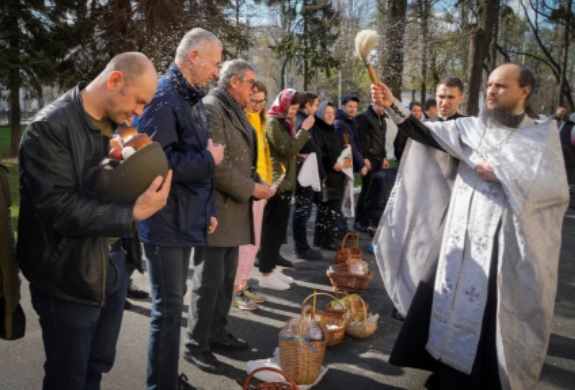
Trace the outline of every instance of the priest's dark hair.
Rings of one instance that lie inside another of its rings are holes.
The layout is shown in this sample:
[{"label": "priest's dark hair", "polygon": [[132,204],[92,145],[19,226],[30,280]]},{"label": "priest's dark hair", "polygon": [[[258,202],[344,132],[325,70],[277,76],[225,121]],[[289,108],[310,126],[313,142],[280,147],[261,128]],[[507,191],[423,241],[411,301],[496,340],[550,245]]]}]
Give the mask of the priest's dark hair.
[{"label": "priest's dark hair", "polygon": [[536,78],[534,73],[530,69],[523,65],[519,64],[515,64],[518,69],[518,82],[520,87],[529,86],[531,90],[525,101],[525,105],[524,109],[527,116],[538,120],[539,116],[531,107],[530,104],[530,99],[534,92],[536,87]]}]

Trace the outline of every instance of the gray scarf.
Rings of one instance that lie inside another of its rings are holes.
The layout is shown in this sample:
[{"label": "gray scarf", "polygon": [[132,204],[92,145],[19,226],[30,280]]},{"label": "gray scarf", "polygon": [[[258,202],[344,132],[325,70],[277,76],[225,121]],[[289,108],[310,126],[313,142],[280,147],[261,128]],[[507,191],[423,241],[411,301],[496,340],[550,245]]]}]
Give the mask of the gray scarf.
[{"label": "gray scarf", "polygon": [[217,87],[214,91],[217,97],[221,100],[229,105],[240,121],[244,129],[244,131],[248,139],[252,161],[255,161],[256,154],[255,132],[246,115],[244,110],[237,101],[234,97],[225,90],[223,88]]}]

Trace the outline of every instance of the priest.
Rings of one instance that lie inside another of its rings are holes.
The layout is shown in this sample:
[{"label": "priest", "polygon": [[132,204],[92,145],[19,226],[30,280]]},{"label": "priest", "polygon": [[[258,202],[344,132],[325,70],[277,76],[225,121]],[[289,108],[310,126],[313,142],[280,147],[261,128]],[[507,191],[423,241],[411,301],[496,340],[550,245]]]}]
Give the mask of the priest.
[{"label": "priest", "polygon": [[[389,295],[405,321],[390,357],[391,364],[433,371],[427,384],[429,388],[456,389],[534,389],[545,358],[552,325],[563,217],[568,205],[569,196],[564,167],[559,152],[560,144],[554,121],[539,122],[527,104],[535,86],[535,77],[529,69],[519,64],[506,64],[494,69],[487,82],[485,109],[481,117],[466,117],[446,122],[422,123],[410,115],[385,84],[374,85],[371,90],[374,103],[384,106],[401,131],[413,139],[405,152],[395,185],[377,231],[375,241],[376,259]],[[435,158],[438,149],[452,157],[448,159]]]}]

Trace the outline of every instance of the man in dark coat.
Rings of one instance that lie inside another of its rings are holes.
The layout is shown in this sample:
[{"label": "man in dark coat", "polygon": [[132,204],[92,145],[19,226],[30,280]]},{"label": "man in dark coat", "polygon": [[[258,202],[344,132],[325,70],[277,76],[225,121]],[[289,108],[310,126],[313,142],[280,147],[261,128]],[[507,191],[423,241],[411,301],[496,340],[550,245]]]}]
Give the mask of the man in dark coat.
[{"label": "man in dark coat", "polygon": [[[388,118],[383,107],[372,104],[363,112],[356,117],[363,158],[369,161],[371,168],[366,175],[362,176],[362,185],[356,209],[354,228],[360,231],[366,231],[370,223],[364,209],[365,203],[365,197],[369,187],[373,174],[379,170],[389,168],[386,149],[386,135],[388,123]],[[374,225],[380,221],[372,221]]]},{"label": "man in dark coat", "polygon": [[147,369],[147,388],[175,389],[179,380],[178,374],[181,320],[191,249],[206,246],[207,235],[214,232],[218,224],[213,193],[213,173],[223,158],[223,147],[212,142],[206,111],[202,101],[204,94],[201,89],[218,76],[221,59],[222,44],[211,32],[198,28],[189,31],[180,42],[174,61],[160,81],[158,90],[139,121],[138,130],[146,133],[162,145],[174,174],[174,178],[167,206],[158,213],[139,224],[152,291],[152,302]]},{"label": "man in dark coat", "polygon": [[[352,93],[342,96],[340,108],[336,112],[336,118],[334,124],[336,133],[344,138],[344,143],[351,145],[354,172],[360,172],[361,176],[365,176],[371,168],[369,160],[363,158],[361,146],[358,133],[357,124],[354,120],[358,110],[359,97]],[[339,236],[343,237],[348,232],[347,222],[344,216],[340,215],[337,220],[337,227]]]}]

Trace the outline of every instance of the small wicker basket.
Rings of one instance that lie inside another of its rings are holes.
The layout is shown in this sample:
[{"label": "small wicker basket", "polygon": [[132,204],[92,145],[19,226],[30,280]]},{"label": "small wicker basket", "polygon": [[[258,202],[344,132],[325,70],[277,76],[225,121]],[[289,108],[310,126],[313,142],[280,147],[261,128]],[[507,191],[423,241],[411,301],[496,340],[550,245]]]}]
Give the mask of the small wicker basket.
[{"label": "small wicker basket", "polygon": [[[273,367],[260,367],[250,373],[243,383],[243,390],[299,390],[299,388],[292,378],[282,371]],[[250,384],[254,376],[261,371],[271,371],[277,373],[281,375],[285,378],[286,382],[265,382],[254,385]]]},{"label": "small wicker basket", "polygon": [[[339,298],[339,293],[336,293],[336,297],[338,302],[342,303],[343,308],[334,308],[330,301],[326,306],[327,311],[331,313],[342,317],[346,316],[348,311],[356,311],[355,308],[363,304],[359,300],[363,300],[359,295],[355,294],[348,294],[344,291],[345,296],[343,298]],[[365,305],[366,311],[369,311],[369,303],[364,301],[363,303]]]},{"label": "small wicker basket", "polygon": [[360,339],[364,339],[374,334],[377,329],[377,320],[379,316],[377,315],[371,320],[367,320],[371,317],[368,314],[365,302],[361,299],[362,305],[362,311],[359,313],[349,313],[349,320],[346,326],[345,333],[354,338]]},{"label": "small wicker basket", "polygon": [[[312,384],[316,380],[320,373],[324,358],[327,345],[327,332],[325,327],[320,324],[320,328],[323,334],[323,340],[319,341],[306,340],[302,337],[286,337],[287,324],[280,332],[278,338],[280,365],[282,370],[287,374],[299,385]],[[307,313],[311,311],[311,306],[303,306],[299,325],[301,330],[303,319]]]},{"label": "small wicker basket", "polygon": [[[318,322],[326,327],[327,337],[327,346],[334,346],[340,343],[343,339],[345,333],[346,323],[346,309],[343,314],[328,312],[315,312],[315,308],[312,307],[312,316],[318,317]],[[326,296],[339,301],[339,299],[329,293],[315,292],[304,299],[302,305],[305,306],[309,299],[319,295]],[[342,301],[340,305],[344,306]]]},{"label": "small wicker basket", "polygon": [[[363,260],[363,254],[359,247],[359,236],[350,232],[346,234],[342,240],[341,249],[336,252],[335,259],[335,264],[339,264],[344,263],[349,260]],[[348,237],[352,237],[353,247],[346,247]]]},{"label": "small wicker basket", "polygon": [[331,266],[333,270],[331,273],[329,268],[326,273],[335,291],[356,292],[365,292],[370,282],[373,278],[373,274],[370,269],[366,275],[358,275],[349,272],[347,263],[342,264],[338,264]]}]

